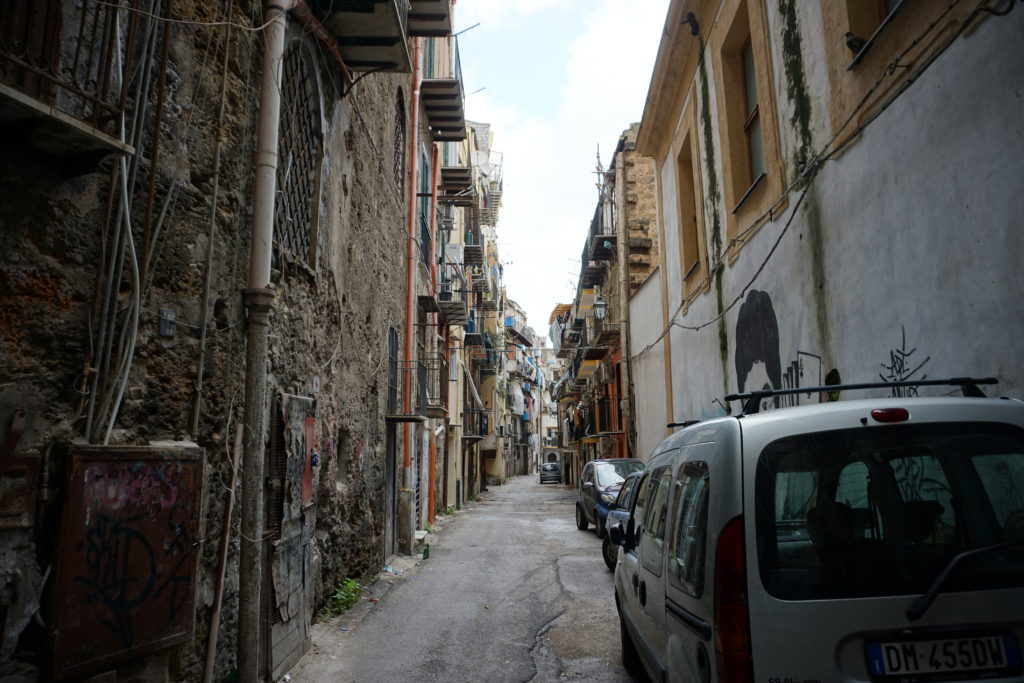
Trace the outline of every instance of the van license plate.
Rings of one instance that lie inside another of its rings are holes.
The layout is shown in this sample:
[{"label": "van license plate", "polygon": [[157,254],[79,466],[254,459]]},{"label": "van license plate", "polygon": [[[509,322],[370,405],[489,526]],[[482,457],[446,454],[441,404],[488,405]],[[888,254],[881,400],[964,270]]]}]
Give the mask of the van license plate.
[{"label": "van license plate", "polygon": [[948,673],[973,673],[989,678],[994,674],[1011,675],[1019,671],[1021,666],[1021,654],[1015,638],[1009,634],[1002,634],[937,640],[884,642],[866,643],[869,671],[873,679],[884,677],[911,683],[918,681],[943,680]]}]

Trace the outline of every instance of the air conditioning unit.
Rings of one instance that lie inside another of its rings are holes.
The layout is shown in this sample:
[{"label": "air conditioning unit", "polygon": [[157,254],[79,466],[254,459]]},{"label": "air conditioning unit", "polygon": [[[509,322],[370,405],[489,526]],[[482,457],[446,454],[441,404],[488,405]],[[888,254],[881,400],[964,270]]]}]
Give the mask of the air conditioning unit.
[{"label": "air conditioning unit", "polygon": [[445,258],[447,262],[461,265],[463,262],[463,245],[456,243],[447,243],[445,250]]}]

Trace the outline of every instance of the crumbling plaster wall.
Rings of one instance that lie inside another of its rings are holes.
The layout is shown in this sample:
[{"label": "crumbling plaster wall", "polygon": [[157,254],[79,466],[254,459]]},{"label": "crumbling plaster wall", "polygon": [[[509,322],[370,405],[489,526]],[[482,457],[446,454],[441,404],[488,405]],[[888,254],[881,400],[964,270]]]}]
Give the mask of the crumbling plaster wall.
[{"label": "crumbling plaster wall", "polygon": [[655,173],[654,159],[637,154],[635,147],[639,124],[633,124],[624,134],[626,138],[621,154],[626,184],[626,210],[624,236],[627,241],[628,292],[630,297],[642,286],[659,262],[657,232],[657,198],[654,181]]},{"label": "crumbling plaster wall", "polygon": [[[227,491],[234,426],[240,418],[244,381],[245,315],[240,296],[248,270],[252,164],[262,38],[257,33],[233,31],[229,52],[226,99],[220,99],[224,30],[176,23],[171,34],[153,220],[167,207],[144,290],[138,343],[125,398],[110,442],[144,444],[154,440],[193,439],[206,450],[207,458],[195,638],[163,657],[170,680],[196,680],[202,668]],[[315,587],[318,603],[340,577],[368,575],[383,560],[384,406],[387,371],[386,344],[388,326],[402,329],[404,288],[404,195],[396,185],[392,154],[397,87],[408,93],[407,76],[379,74],[363,79],[346,100],[341,100],[333,67],[321,63],[326,134],[322,225],[325,246],[316,275],[278,271],[271,325],[268,400],[275,389],[311,395],[317,399],[317,438],[322,456],[317,474],[317,541],[322,573]],[[82,438],[84,398],[78,389],[90,343],[90,318],[103,243],[102,231],[113,160],[107,160],[94,173],[70,179],[60,177],[58,163],[33,151],[13,150],[0,155],[0,346],[0,430],[7,430],[14,408],[27,410],[27,426],[16,453],[41,458],[51,487],[37,492],[41,504],[34,529],[0,532],[0,577],[20,576],[4,585],[4,596],[38,601],[42,571],[51,564],[58,521],[65,446]],[[236,537],[231,540],[216,675],[233,668],[238,584]],[[213,248],[209,323],[198,434],[191,433],[207,253]],[[137,235],[144,210],[153,136],[155,93],[151,96],[133,205]],[[224,109],[216,232],[209,238],[214,161],[221,101]],[[202,3],[177,3],[181,20],[207,22],[224,18]],[[174,309],[178,326],[172,338],[157,333],[160,309]],[[29,624],[21,647],[40,651],[44,630]],[[235,21],[246,22],[253,4],[239,0],[232,9]]]}]

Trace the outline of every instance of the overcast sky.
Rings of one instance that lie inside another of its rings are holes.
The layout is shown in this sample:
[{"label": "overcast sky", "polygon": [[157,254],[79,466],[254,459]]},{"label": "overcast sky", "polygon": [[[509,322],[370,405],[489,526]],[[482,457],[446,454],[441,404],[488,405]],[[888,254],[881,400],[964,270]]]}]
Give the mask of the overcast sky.
[{"label": "overcast sky", "polygon": [[580,268],[580,258],[597,198],[595,169],[598,144],[605,168],[623,130],[640,120],[667,8],[668,0],[457,0],[454,31],[480,24],[459,37],[468,120],[492,124],[494,150],[504,154],[504,194],[497,228],[507,294],[526,310],[531,328],[546,336],[548,317],[555,304],[572,302]]}]

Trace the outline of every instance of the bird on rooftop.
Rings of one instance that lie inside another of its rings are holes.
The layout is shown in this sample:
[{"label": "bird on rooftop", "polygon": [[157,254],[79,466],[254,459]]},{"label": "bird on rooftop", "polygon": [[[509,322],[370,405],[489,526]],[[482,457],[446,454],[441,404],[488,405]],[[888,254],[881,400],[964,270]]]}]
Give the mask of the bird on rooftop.
[{"label": "bird on rooftop", "polygon": [[689,25],[691,34],[695,36],[699,34],[699,25],[693,12],[688,12],[686,16],[681,23]]},{"label": "bird on rooftop", "polygon": [[862,50],[866,43],[866,40],[850,32],[846,32],[844,36],[846,44],[853,54],[857,54]]}]

